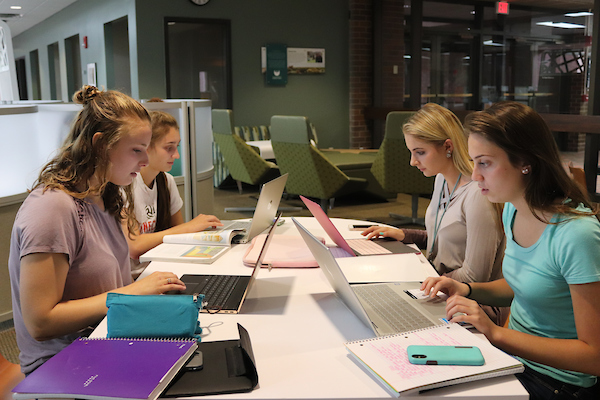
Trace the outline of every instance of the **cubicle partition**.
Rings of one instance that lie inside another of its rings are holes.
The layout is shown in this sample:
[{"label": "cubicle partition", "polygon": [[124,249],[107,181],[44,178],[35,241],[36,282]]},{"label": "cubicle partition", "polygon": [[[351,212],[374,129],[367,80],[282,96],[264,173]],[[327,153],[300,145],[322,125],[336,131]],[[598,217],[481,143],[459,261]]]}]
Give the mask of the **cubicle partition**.
[{"label": "cubicle partition", "polygon": [[[18,209],[32,187],[41,169],[56,153],[63,143],[68,134],[73,120],[82,107],[74,103],[48,102],[16,102],[10,105],[0,105],[0,181],[0,263],[0,322],[12,318],[9,277],[7,269],[11,230]],[[213,184],[211,105],[211,100],[193,100],[181,99],[155,103],[143,103],[148,110],[162,110],[174,116],[179,125],[181,138],[180,153],[181,157],[172,170],[180,192],[184,201],[183,219],[188,220],[201,213],[213,213]]]}]

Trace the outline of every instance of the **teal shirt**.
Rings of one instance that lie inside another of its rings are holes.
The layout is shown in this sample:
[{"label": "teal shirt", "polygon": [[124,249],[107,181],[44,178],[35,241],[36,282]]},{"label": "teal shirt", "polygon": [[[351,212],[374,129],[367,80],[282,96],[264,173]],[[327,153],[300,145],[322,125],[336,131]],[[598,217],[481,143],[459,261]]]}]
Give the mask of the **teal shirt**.
[{"label": "teal shirt", "polygon": [[[512,232],[516,210],[512,204],[506,202],[503,215],[503,222],[506,235],[506,248],[503,264],[503,273],[507,282],[514,292],[509,328],[535,336],[564,339],[577,339],[577,334],[569,285],[590,283],[600,281],[600,222],[594,217],[577,217],[558,224],[548,224],[537,242],[528,248],[523,248],[514,241]],[[564,382],[588,388],[596,383],[596,377],[582,373],[558,369],[521,358],[522,362],[537,371]],[[554,216],[551,222],[557,222],[565,217]]]}]

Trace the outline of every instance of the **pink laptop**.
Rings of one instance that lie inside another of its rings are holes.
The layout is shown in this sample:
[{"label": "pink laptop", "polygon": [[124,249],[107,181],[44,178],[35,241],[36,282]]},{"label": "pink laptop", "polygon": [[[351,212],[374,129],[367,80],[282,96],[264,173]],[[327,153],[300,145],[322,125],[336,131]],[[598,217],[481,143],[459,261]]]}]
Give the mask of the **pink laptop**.
[{"label": "pink laptop", "polygon": [[[334,243],[346,253],[346,256],[356,256],[375,255],[392,254],[419,253],[419,251],[412,248],[399,241],[386,239],[375,239],[369,240],[365,238],[353,239],[344,239],[342,235],[319,205],[303,196],[300,196],[301,199]],[[334,256],[339,257],[344,255],[338,253]]]}]

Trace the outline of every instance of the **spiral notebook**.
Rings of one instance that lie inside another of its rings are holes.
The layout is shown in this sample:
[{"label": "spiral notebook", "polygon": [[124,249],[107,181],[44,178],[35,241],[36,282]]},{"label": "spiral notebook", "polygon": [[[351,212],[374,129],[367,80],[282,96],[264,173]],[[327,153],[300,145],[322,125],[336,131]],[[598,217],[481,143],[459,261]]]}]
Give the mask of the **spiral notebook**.
[{"label": "spiral notebook", "polygon": [[195,339],[163,339],[79,338],[43,364],[29,375],[13,389],[15,399],[50,398],[69,398],[103,400],[122,400],[137,399],[152,400],[157,398],[198,347]]},{"label": "spiral notebook", "polygon": [[[357,360],[388,390],[397,397],[406,394],[473,381],[522,372],[524,368],[521,362],[500,350],[484,339],[478,337],[463,327],[457,324],[448,324],[392,335],[345,343],[346,347]],[[415,365],[409,362],[406,349],[410,345],[438,345],[461,346],[477,346],[481,351],[485,360],[485,364],[480,366]]]}]

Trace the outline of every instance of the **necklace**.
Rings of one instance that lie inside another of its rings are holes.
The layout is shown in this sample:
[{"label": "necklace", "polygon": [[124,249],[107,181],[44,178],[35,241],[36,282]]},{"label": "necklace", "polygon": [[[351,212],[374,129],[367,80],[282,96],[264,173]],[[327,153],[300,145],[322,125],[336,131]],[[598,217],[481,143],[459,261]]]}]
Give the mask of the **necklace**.
[{"label": "necklace", "polygon": [[438,205],[436,212],[434,227],[433,238],[430,250],[428,256],[429,261],[432,261],[433,255],[432,257],[433,250],[437,236],[438,231],[444,216],[448,208],[449,204],[462,176],[462,173],[460,173],[452,191],[449,195],[448,201],[446,203],[444,207],[443,211],[438,223],[439,209],[440,209],[439,204],[441,204],[442,197],[444,190],[444,186],[447,186],[447,182],[445,179],[444,181],[442,189],[439,194]]}]

